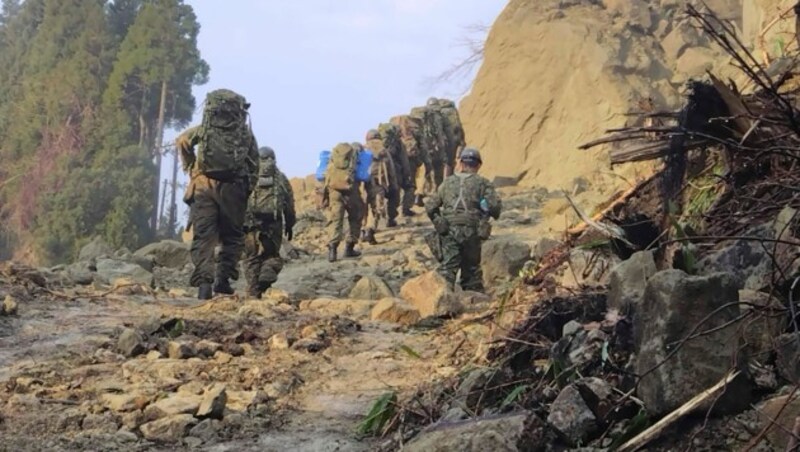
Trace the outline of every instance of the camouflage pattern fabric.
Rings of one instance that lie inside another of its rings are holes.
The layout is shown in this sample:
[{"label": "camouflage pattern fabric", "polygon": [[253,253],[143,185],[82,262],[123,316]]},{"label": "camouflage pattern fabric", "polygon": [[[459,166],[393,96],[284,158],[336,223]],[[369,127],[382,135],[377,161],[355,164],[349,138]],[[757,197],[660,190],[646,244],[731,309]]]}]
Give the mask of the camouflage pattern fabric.
[{"label": "camouflage pattern fabric", "polygon": [[[338,246],[344,239],[346,243],[353,244],[358,243],[361,233],[362,217],[364,209],[363,202],[359,190],[354,189],[348,192],[344,192],[335,190],[328,190],[329,204],[329,212],[327,229],[329,237],[329,245]],[[344,231],[344,222],[345,214],[347,217],[349,228],[346,238]]]},{"label": "camouflage pattern fabric", "polygon": [[259,296],[276,282],[284,264],[283,260],[280,256],[284,230],[284,225],[282,221],[274,221],[249,230],[245,236],[245,258],[244,263],[248,294]]},{"label": "camouflage pattern fabric", "polygon": [[[458,271],[461,271],[461,286],[464,290],[483,291],[481,260],[481,239],[479,235],[479,224],[483,216],[487,214],[496,220],[499,216],[502,208],[502,203],[493,186],[488,180],[474,173],[458,173],[447,178],[437,191],[426,203],[426,212],[434,223],[444,221],[447,225],[447,232],[441,235],[442,261],[437,271],[449,282],[455,286]],[[480,204],[484,198],[488,206],[488,212],[482,212]]]},{"label": "camouflage pattern fabric", "polygon": [[366,185],[368,211],[365,212],[363,224],[368,230],[377,231],[382,220],[393,220],[397,217],[399,204],[399,187],[396,169],[392,157],[384,147],[383,139],[374,139],[367,142],[367,148],[373,152],[373,162],[370,169],[371,181]]}]

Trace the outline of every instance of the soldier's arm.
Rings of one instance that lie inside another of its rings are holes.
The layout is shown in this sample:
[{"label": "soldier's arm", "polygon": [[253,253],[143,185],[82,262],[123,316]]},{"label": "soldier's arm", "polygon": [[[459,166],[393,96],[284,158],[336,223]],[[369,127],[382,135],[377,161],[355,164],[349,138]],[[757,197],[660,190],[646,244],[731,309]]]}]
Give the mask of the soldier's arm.
[{"label": "soldier's arm", "polygon": [[284,212],[283,211],[285,221],[287,226],[292,227],[296,224],[296,217],[295,202],[293,190],[291,184],[289,180],[284,173],[280,172],[280,176],[287,190],[288,197]]},{"label": "soldier's arm", "polygon": [[194,152],[194,148],[199,140],[199,127],[195,126],[186,130],[178,136],[175,143],[177,152],[179,152],[183,171],[187,173],[192,169],[196,160],[196,156]]},{"label": "soldier's arm", "polygon": [[254,189],[257,183],[259,167],[258,165],[259,159],[257,141],[251,129],[250,131],[250,147],[248,150],[248,154],[246,163],[247,167],[247,177],[249,182],[250,190]]},{"label": "soldier's arm", "polygon": [[429,218],[433,221],[435,221],[437,217],[441,216],[441,209],[443,205],[442,196],[444,184],[442,184],[425,202],[425,206],[426,212]]},{"label": "soldier's arm", "polygon": [[492,183],[487,180],[485,183],[483,191],[483,197],[487,202],[489,209],[489,214],[493,219],[498,219],[501,213],[502,209],[502,202],[494,187]]}]

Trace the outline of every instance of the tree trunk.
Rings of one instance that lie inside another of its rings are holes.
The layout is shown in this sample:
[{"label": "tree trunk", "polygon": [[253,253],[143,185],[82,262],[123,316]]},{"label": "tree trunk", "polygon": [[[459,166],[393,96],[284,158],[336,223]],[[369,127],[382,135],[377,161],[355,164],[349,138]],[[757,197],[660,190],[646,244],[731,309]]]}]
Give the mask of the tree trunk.
[{"label": "tree trunk", "polygon": [[165,200],[169,181],[166,179],[164,179],[163,186],[161,194],[161,199],[160,206],[158,209],[158,218],[160,219],[164,217]]},{"label": "tree trunk", "polygon": [[[161,89],[158,118],[157,122],[155,139],[153,144],[157,174],[154,199],[157,204],[159,197],[160,180],[162,165],[162,157],[161,153],[163,144],[163,139],[167,93],[167,81],[163,80],[161,85]],[[158,213],[158,207],[153,212],[151,219],[151,227],[154,233],[157,233],[160,219]]]},{"label": "tree trunk", "polygon": [[168,224],[169,228],[168,235],[169,238],[174,238],[177,224],[177,213],[176,194],[178,186],[178,168],[179,164],[178,153],[178,149],[175,147],[173,154],[173,161],[171,185],[172,189],[171,193],[169,217]]}]

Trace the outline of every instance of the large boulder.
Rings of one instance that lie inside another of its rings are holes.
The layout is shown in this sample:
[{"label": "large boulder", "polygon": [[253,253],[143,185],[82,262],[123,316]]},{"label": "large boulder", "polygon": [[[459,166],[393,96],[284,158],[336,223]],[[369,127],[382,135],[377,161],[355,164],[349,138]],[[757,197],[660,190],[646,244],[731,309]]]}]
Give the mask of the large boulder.
[{"label": "large boulder", "polygon": [[628,260],[622,262],[612,269],[609,278],[609,292],[607,300],[609,309],[616,309],[623,313],[635,312],[637,306],[642,303],[647,282],[657,271],[652,251],[635,252]]},{"label": "large boulder", "polygon": [[439,316],[460,314],[463,309],[456,294],[451,289],[449,284],[442,276],[435,272],[428,272],[406,282],[401,289],[401,297],[407,301],[418,310],[422,317]]},{"label": "large boulder", "polygon": [[100,237],[96,237],[79,251],[78,261],[91,261],[100,258],[113,256],[114,252],[112,248]]},{"label": "large boulder", "polygon": [[547,436],[547,429],[542,420],[532,413],[523,412],[451,423],[438,424],[422,432],[412,441],[405,446],[404,450],[408,452],[448,452],[452,451],[467,452],[501,451],[535,451],[544,450]]},{"label": "large boulder", "polygon": [[[637,394],[652,415],[659,416],[675,409],[720,380],[744,358],[740,348],[740,335],[736,321],[740,316],[737,278],[729,274],[716,274],[708,276],[691,276],[679,270],[667,270],[654,275],[647,284],[643,303],[638,311],[634,332],[636,375],[643,375]],[[733,412],[746,408],[749,402],[748,385],[730,384],[726,394],[736,393],[736,397],[723,397],[716,406],[723,412]]]},{"label": "large boulder", "polygon": [[609,384],[599,378],[585,378],[564,388],[550,407],[550,411],[547,421],[560,434],[564,441],[573,446],[587,443],[594,438],[596,434],[601,433],[601,420],[606,413],[602,412],[604,408],[611,405],[612,389]]},{"label": "large boulder", "polygon": [[376,304],[371,313],[371,320],[388,322],[393,323],[397,323],[403,325],[412,325],[417,323],[421,319],[420,314],[415,308],[403,300],[392,298],[385,298]]},{"label": "large boulder", "polygon": [[383,279],[373,276],[364,276],[358,280],[358,281],[350,291],[349,298],[353,299],[374,300],[380,300],[386,298],[391,298],[395,296],[392,290]]},{"label": "large boulder", "polygon": [[178,414],[144,424],[140,428],[143,436],[146,440],[168,443],[174,443],[180,441],[198,421],[195,417],[189,414]]},{"label": "large boulder", "polygon": [[156,266],[177,269],[181,269],[191,262],[190,247],[186,244],[181,242],[170,240],[166,240],[159,242],[150,244],[136,251],[134,255],[140,257],[151,257]]},{"label": "large boulder", "polygon": [[484,243],[482,247],[482,265],[484,281],[487,285],[507,279],[516,277],[527,261],[530,260],[531,252],[530,246],[522,242],[509,239],[493,239]]},{"label": "large boulder", "polygon": [[747,345],[747,354],[760,360],[769,355],[775,350],[775,340],[785,329],[788,317],[785,313],[785,307],[781,301],[767,293],[744,289],[739,291],[740,310],[742,315],[749,315],[741,326],[741,330],[744,340]]},{"label": "large boulder", "polygon": [[135,283],[144,285],[150,287],[154,286],[154,277],[152,273],[147,271],[139,265],[132,263],[113,259],[99,258],[96,264],[97,275],[103,283],[113,283],[118,279],[127,279]]}]

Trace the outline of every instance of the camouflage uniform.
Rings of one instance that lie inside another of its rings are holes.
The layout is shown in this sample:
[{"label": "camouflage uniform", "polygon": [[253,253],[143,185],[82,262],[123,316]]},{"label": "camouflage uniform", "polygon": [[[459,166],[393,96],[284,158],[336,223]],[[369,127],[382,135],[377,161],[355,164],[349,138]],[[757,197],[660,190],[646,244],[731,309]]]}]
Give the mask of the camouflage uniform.
[{"label": "camouflage uniform", "polygon": [[[461,271],[461,286],[464,290],[483,291],[481,263],[481,240],[477,231],[482,215],[487,214],[496,219],[500,214],[502,204],[491,182],[475,173],[464,172],[449,176],[438,189],[437,193],[430,197],[426,204],[426,210],[440,236],[442,256],[442,261],[438,271],[448,282],[455,286],[458,271]],[[481,209],[481,200],[485,200],[489,210],[485,212]]]},{"label": "camouflage uniform", "polygon": [[248,285],[248,295],[258,298],[270,287],[276,282],[283,267],[283,261],[280,255],[284,231],[288,240],[292,240],[292,230],[296,222],[296,218],[293,191],[288,178],[279,170],[275,166],[274,152],[271,158],[263,158],[262,151],[261,168],[260,174],[265,177],[272,177],[277,188],[267,188],[280,194],[280,201],[277,215],[259,218],[254,205],[258,192],[265,189],[256,185],[251,198],[245,223],[245,275]]},{"label": "camouflage uniform", "polygon": [[[247,168],[243,168],[238,176],[229,181],[216,180],[201,174],[197,167],[194,151],[194,147],[198,144],[200,127],[193,127],[182,133],[177,140],[185,171],[189,172],[191,179],[183,200],[190,206],[190,220],[193,230],[193,238],[191,246],[191,257],[195,268],[191,276],[190,283],[194,287],[217,282],[215,289],[218,293],[233,293],[228,284],[229,279],[238,280],[239,274],[237,266],[244,246],[244,233],[243,228],[248,196],[257,173],[257,164],[258,158],[256,141],[252,134],[246,138],[249,143],[248,150]],[[221,248],[215,264],[215,246],[221,243]]]},{"label": "camouflage uniform", "polygon": [[[327,229],[329,238],[329,261],[336,261],[336,250],[339,244],[344,240],[346,246],[345,257],[356,257],[361,254],[353,249],[360,239],[363,216],[365,209],[360,190],[361,183],[356,183],[348,190],[342,191],[331,188],[329,184],[330,167],[326,174],[325,191],[329,212]],[[344,218],[347,214],[349,229],[346,238],[344,231]]]},{"label": "camouflage uniform", "polygon": [[430,167],[428,171],[424,174],[423,179],[417,182],[423,193],[430,196],[440,186],[444,179],[444,169],[447,158],[446,154],[447,146],[447,140],[444,120],[437,109],[429,107],[417,107],[412,110],[412,116],[420,118],[423,124],[421,131],[421,145],[428,157]]},{"label": "camouflage uniform", "polygon": [[431,98],[427,102],[428,107],[437,112],[437,116],[441,119],[444,135],[444,152],[445,174],[451,174],[454,168],[459,152],[465,145],[465,136],[463,127],[455,104],[452,100]]},{"label": "camouflage uniform", "polygon": [[[387,214],[387,218],[396,218],[401,201],[410,196],[412,204],[414,195],[414,177],[406,150],[399,137],[399,133],[398,128],[394,125],[389,123],[385,123],[380,125],[378,130],[383,143],[384,148],[388,153],[391,158],[394,165],[398,188],[396,196],[396,203],[389,203]],[[405,194],[401,197],[400,190]]]},{"label": "camouflage uniform", "polygon": [[[423,146],[423,141],[421,130],[417,130],[413,136],[405,136],[400,138],[407,157],[409,165],[409,179],[407,188],[404,188],[403,198],[401,203],[404,216],[413,216],[412,208],[415,203],[415,196],[421,193],[423,186],[422,182],[430,171],[431,165],[427,151]],[[392,118],[392,121],[398,123],[407,117],[413,118],[417,123],[421,122],[419,119],[409,115]],[[423,172],[424,176],[418,177],[419,172]]]},{"label": "camouflage uniform", "polygon": [[377,131],[370,131],[367,142],[367,147],[373,154],[373,160],[370,170],[371,181],[366,185],[367,195],[367,203],[369,210],[364,217],[364,224],[366,228],[366,239],[371,243],[375,244],[374,234],[378,229],[381,220],[386,220],[388,225],[396,224],[399,201],[399,187],[396,170],[392,157],[384,146],[384,142]]}]

